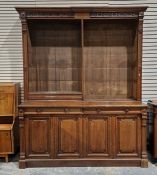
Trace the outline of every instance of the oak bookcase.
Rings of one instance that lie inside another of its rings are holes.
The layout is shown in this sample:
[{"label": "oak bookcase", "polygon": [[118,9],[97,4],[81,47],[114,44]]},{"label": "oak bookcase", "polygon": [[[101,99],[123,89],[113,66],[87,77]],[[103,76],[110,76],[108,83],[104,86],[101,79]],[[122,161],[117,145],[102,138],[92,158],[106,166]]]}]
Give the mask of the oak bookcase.
[{"label": "oak bookcase", "polygon": [[147,167],[146,134],[147,106],[141,102],[142,52],[143,15],[147,7],[68,7],[44,8],[18,7],[16,9],[19,13],[22,24],[23,48],[24,90],[24,102],[19,106],[21,150],[20,153],[20,168],[43,166],[138,166]]}]

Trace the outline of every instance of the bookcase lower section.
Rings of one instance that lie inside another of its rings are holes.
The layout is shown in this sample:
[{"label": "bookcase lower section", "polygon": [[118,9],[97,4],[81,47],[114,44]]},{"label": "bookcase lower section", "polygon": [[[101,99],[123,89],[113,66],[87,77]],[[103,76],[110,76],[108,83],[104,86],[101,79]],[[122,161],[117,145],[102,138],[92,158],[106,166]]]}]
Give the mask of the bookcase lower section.
[{"label": "bookcase lower section", "polygon": [[24,107],[20,108],[20,139],[21,141],[20,146],[21,150],[20,153],[20,168],[32,167],[67,166],[136,166],[147,167],[148,163],[147,159],[146,144],[146,124],[147,116],[145,107],[119,107],[121,108],[113,107],[94,107],[89,108],[75,107],[70,107],[65,109],[61,107],[60,108],[48,107],[36,107]]}]

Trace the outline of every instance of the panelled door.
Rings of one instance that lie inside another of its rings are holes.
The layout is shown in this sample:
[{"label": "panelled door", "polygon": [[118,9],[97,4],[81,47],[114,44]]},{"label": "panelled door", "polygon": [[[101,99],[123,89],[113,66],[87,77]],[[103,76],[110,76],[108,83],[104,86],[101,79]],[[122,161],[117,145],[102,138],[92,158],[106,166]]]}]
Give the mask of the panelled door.
[{"label": "panelled door", "polygon": [[50,116],[44,115],[33,115],[26,118],[26,138],[27,142],[26,145],[26,149],[27,157],[38,158],[43,157],[48,158],[52,157],[57,158],[108,158],[112,158],[139,157],[141,153],[141,130],[140,132],[141,121],[140,116],[136,115],[127,115],[129,116],[121,115],[117,116],[97,115],[72,115],[70,114],[64,115],[59,115]]},{"label": "panelled door", "polygon": [[86,116],[84,119],[84,131],[83,129],[84,136],[83,134],[84,151],[85,157],[92,158],[96,158],[96,157],[100,158],[101,157],[103,158],[108,157],[110,156],[111,148],[111,126],[111,121],[109,116],[99,115],[101,116],[95,115],[86,115]]},{"label": "panelled door", "polygon": [[117,116],[115,117],[116,123],[116,144],[116,157],[137,157],[141,155],[141,121],[140,116],[136,115],[125,116],[121,115],[123,116]]},{"label": "panelled door", "polygon": [[82,157],[82,116],[78,115],[59,115],[56,117],[55,126],[55,157],[58,158],[77,158]]},{"label": "panelled door", "polygon": [[51,134],[52,129],[51,120],[50,116],[46,115],[32,115],[28,117],[26,115],[26,156],[30,158],[34,158],[38,159],[43,158],[50,158],[51,154],[51,141],[52,139]]}]

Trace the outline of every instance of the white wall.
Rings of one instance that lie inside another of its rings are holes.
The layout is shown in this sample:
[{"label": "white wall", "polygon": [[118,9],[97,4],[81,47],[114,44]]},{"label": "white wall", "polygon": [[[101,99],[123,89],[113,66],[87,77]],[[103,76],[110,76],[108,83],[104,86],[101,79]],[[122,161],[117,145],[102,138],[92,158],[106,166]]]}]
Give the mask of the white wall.
[{"label": "white wall", "polygon": [[114,1],[88,0],[84,1],[80,0],[81,1],[73,0],[40,0],[0,0],[0,82],[21,82],[22,90],[23,92],[23,75],[22,66],[23,68],[22,59],[22,47],[21,26],[19,17],[14,7],[21,6],[42,7],[49,6],[47,7],[56,6],[104,6],[108,5],[113,6],[117,6],[121,5],[124,6],[129,5],[133,5],[137,6],[142,5],[150,6],[145,14],[144,22],[143,59],[143,64],[142,91],[142,95],[143,101],[147,101],[149,99],[157,99],[157,0],[132,0]]}]

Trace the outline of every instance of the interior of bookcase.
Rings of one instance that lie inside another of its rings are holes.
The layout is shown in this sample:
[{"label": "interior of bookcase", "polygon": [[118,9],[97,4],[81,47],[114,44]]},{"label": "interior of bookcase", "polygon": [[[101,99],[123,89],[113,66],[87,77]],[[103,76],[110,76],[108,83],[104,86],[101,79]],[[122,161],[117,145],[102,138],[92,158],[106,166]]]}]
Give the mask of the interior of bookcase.
[{"label": "interior of bookcase", "polygon": [[117,99],[115,98],[122,99],[133,98],[133,92],[135,89],[134,84],[136,81],[136,65],[137,65],[135,52],[134,51],[136,46],[135,41],[135,28],[133,28],[133,23],[123,20],[84,20],[84,49],[85,71],[85,95],[87,99]]},{"label": "interior of bookcase", "polygon": [[56,20],[30,20],[28,24],[29,32],[29,40],[28,44],[29,54],[29,92],[34,93],[42,92],[68,94],[83,93],[84,98],[88,100],[123,99],[136,99],[137,75],[137,47],[136,20],[119,20],[87,19],[83,20],[75,19],[58,19]]},{"label": "interior of bookcase", "polygon": [[43,91],[66,93],[72,92],[70,93],[80,92],[81,88],[81,82],[80,84],[81,79],[80,75],[81,61],[81,24],[80,20],[48,20],[44,21],[36,20],[29,23],[30,34],[29,55],[29,92],[39,92]]}]

